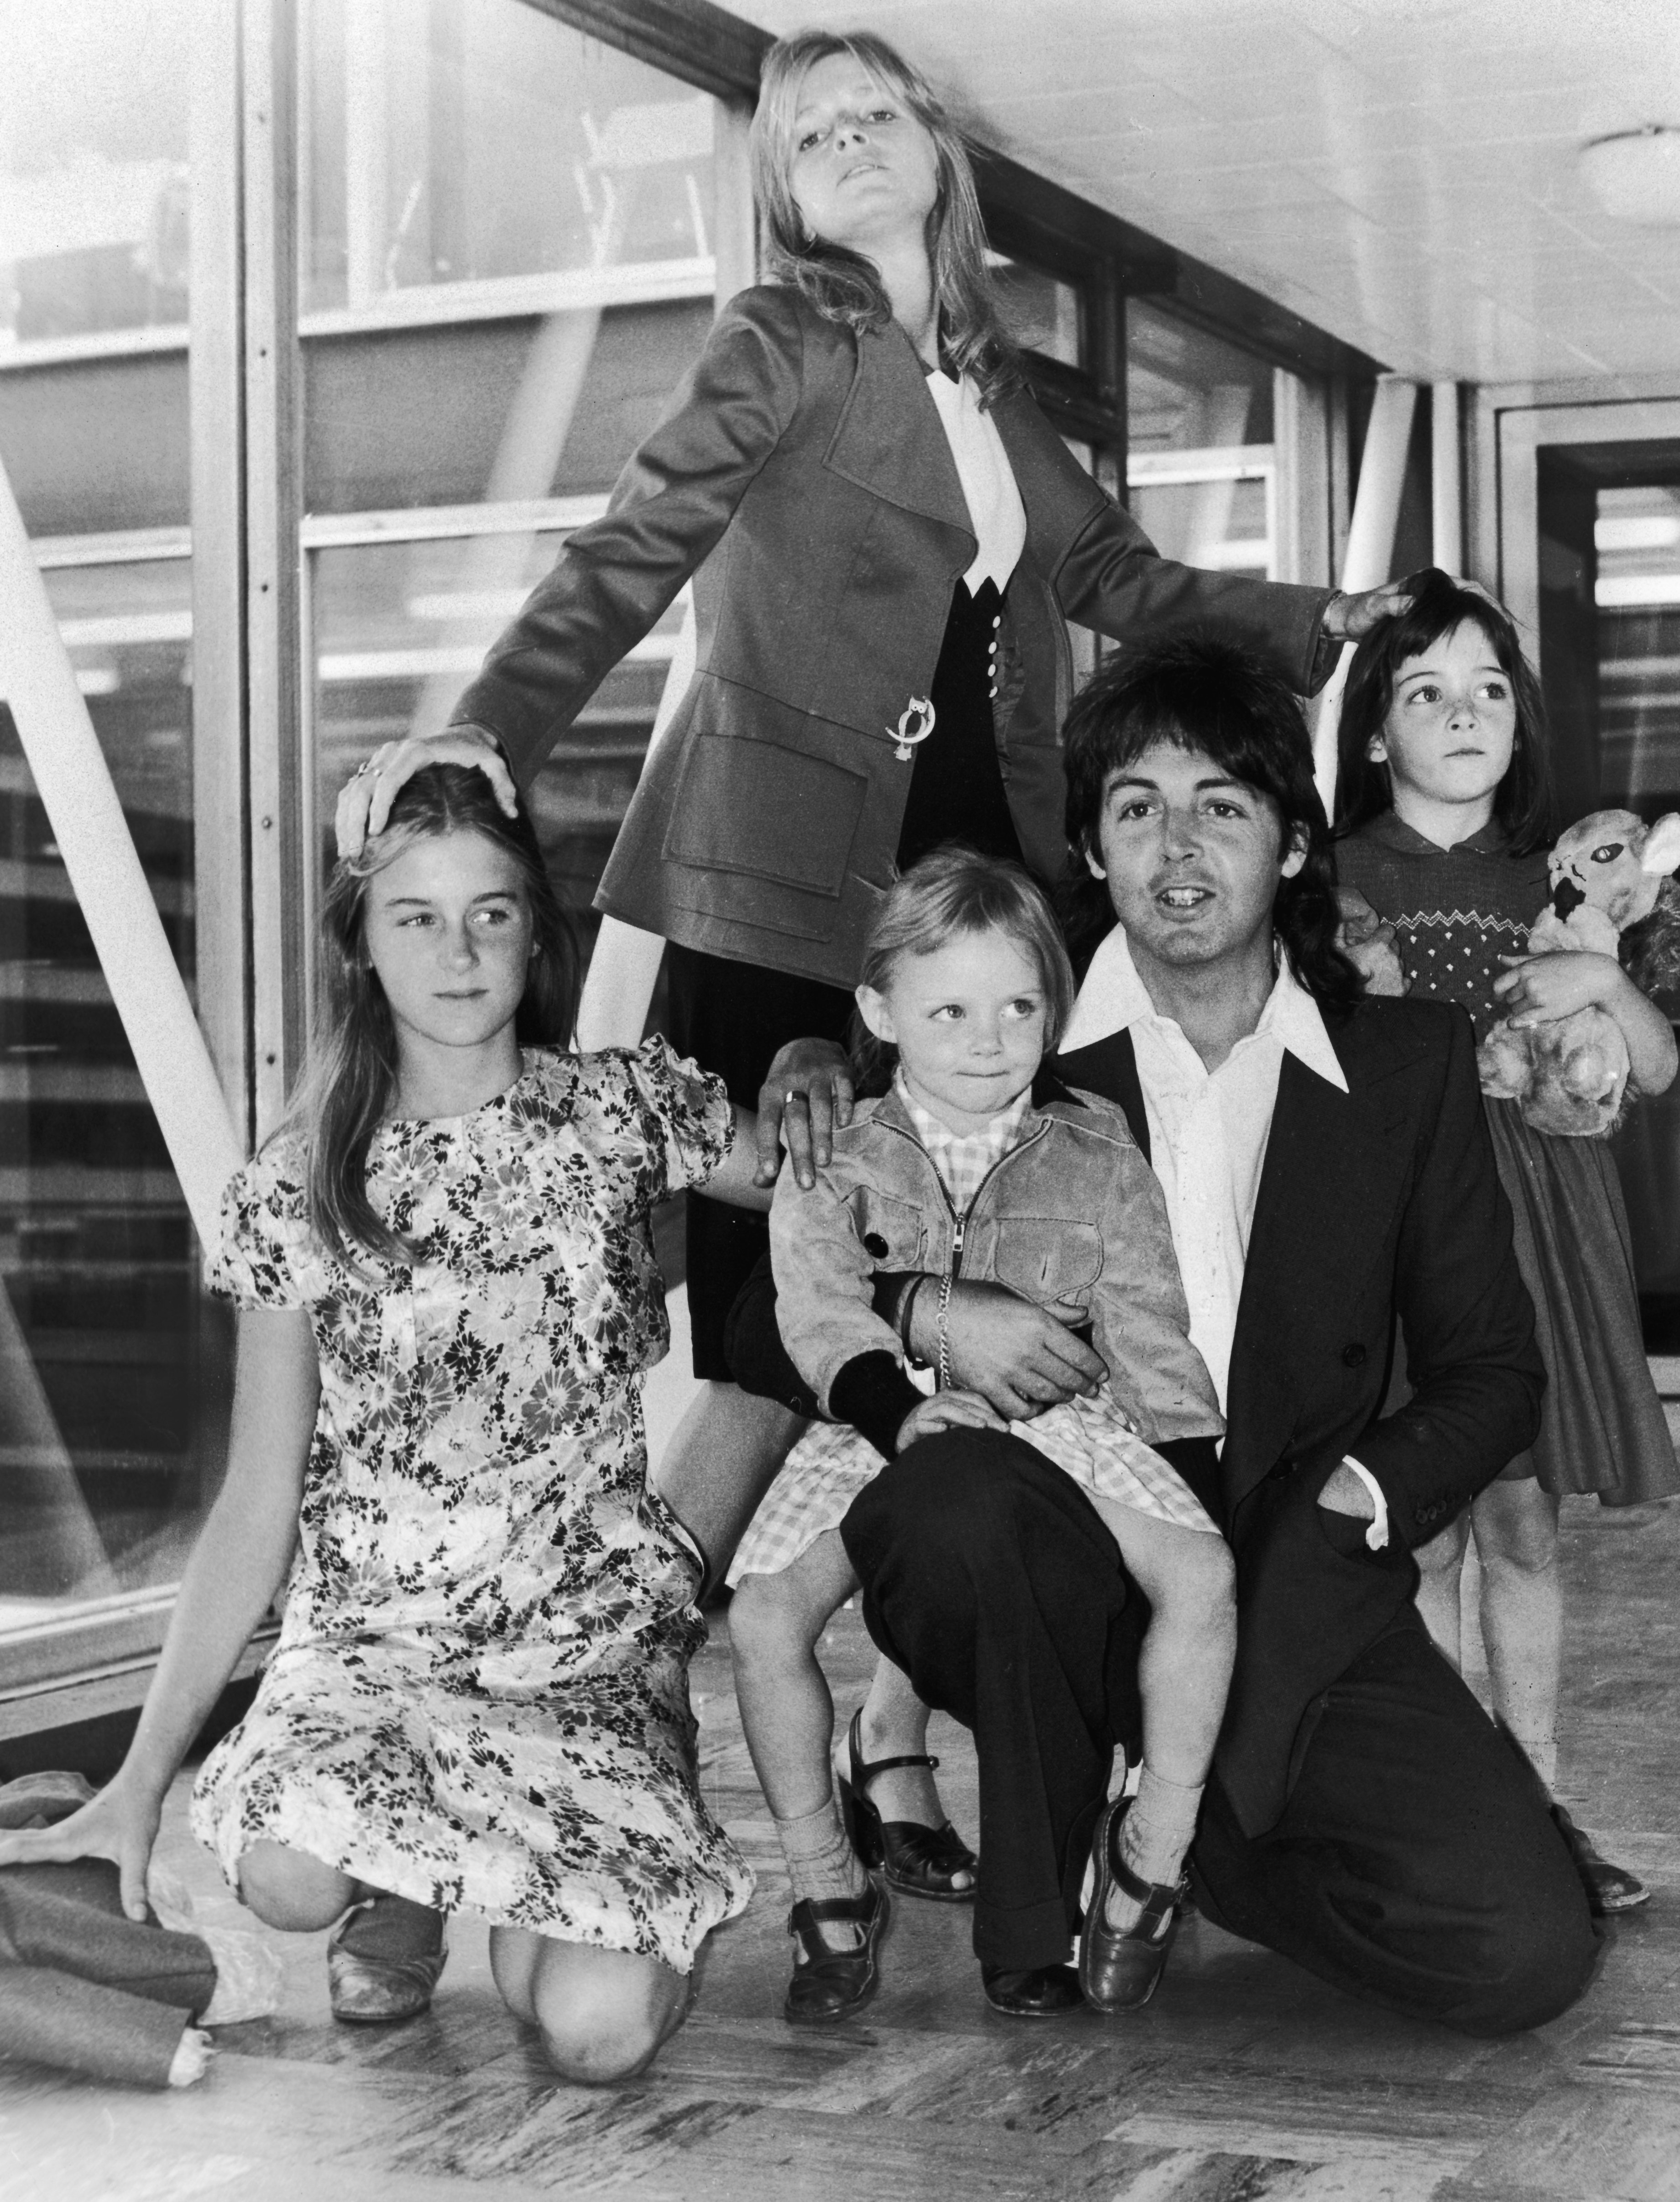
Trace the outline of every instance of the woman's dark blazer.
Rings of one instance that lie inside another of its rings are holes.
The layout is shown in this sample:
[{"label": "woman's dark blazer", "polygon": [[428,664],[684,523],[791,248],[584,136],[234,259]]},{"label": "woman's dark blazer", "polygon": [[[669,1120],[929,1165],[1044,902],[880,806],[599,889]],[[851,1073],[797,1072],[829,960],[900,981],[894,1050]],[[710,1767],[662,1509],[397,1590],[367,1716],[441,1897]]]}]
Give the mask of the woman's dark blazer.
[{"label": "woman's dark blazer", "polygon": [[[649,757],[596,898],[601,910],[694,948],[849,986],[893,863],[912,768],[895,755],[900,718],[931,686],[954,587],[977,553],[959,479],[920,360],[898,327],[861,336],[821,316],[790,286],[758,286],[731,301],[666,418],[626,464],[603,518],[577,531],[461,700],[454,716],[496,737],[526,784],[594,690],[694,575],[698,668],[670,726]],[[1327,668],[1319,623],[1331,592],[1208,573],[1160,560],[1135,523],[1078,465],[1028,394],[1017,392],[994,409],[1026,511],[1027,544],[1007,594],[995,716],[1005,789],[1025,856],[1046,877],[1065,864],[1059,727],[1072,688],[1064,616],[1121,639],[1218,621],[1308,692]]]}]

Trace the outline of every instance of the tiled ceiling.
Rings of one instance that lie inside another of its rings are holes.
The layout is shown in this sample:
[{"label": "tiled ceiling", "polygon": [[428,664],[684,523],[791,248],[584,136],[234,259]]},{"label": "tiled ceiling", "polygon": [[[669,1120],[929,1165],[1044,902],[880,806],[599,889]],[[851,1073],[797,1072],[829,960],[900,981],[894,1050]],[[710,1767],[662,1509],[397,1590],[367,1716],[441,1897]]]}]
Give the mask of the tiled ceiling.
[{"label": "tiled ceiling", "polygon": [[[1655,122],[1680,125],[1680,0],[864,0],[826,19],[881,30],[946,87],[983,138],[1092,200],[1245,280],[1403,374],[1477,381],[1680,375],[1680,227],[1644,227],[1613,221],[1600,210],[1577,173],[1577,150],[1593,138]],[[745,13],[776,32],[825,18],[802,0],[745,0]]]}]

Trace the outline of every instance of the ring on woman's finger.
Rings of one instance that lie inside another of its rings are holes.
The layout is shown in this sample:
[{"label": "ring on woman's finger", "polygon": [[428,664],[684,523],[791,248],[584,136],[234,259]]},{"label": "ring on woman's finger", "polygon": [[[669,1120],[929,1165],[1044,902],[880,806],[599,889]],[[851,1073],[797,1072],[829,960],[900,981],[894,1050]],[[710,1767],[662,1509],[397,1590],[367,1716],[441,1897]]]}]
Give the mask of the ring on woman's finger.
[{"label": "ring on woman's finger", "polygon": [[352,776],[352,780],[358,780],[368,773],[372,768],[373,762],[372,758],[366,758],[359,764]]},{"label": "ring on woman's finger", "polygon": [[785,1092],[784,1104],[784,1108],[790,1106],[796,1100],[803,1098],[797,1089],[790,1089]]}]

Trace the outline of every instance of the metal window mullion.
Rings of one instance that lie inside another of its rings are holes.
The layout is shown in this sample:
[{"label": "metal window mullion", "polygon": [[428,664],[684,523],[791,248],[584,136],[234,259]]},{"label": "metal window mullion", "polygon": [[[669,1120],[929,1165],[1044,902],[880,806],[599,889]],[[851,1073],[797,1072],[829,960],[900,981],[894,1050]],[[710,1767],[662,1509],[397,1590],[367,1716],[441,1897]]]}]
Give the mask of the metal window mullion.
[{"label": "metal window mullion", "polygon": [[[191,67],[190,162],[192,250],[188,362],[190,408],[192,780],[197,1010],[219,1080],[242,1140],[249,1142],[252,1129],[246,968],[247,920],[244,492],[240,463],[243,409],[239,21],[233,9],[205,9],[197,24]],[[103,558],[121,539],[92,539],[83,549]]]},{"label": "metal window mullion", "polygon": [[244,436],[245,563],[255,1130],[259,1141],[277,1126],[301,1060],[307,1022],[303,973],[307,956],[303,753],[301,739],[302,638],[299,549],[302,497],[296,208],[297,38],[293,0],[244,0]]}]

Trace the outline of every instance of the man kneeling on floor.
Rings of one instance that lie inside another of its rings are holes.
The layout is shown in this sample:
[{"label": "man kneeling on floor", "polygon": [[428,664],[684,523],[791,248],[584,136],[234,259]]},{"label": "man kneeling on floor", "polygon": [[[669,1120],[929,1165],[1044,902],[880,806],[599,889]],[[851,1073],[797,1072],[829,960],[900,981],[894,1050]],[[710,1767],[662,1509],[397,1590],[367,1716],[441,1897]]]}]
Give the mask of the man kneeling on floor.
[{"label": "man kneeling on floor", "polygon": [[[1105,925],[1056,1066],[1064,1084],[1119,1103],[1161,1180],[1192,1323],[1229,1424],[1211,1505],[1237,1562],[1239,1639],[1233,1688],[1191,1859],[1190,1885],[1206,1916],[1355,1994],[1477,2034],[1505,2034],[1555,2017],[1583,1990],[1597,1948],[1584,1892],[1536,1781],[1429,1639],[1416,1610],[1413,1551],[1466,1507],[1534,1434],[1544,1378],[1481,1107],[1469,1019],[1438,1003],[1366,998],[1335,946],[1334,868],[1299,704],[1268,675],[1219,645],[1180,644],[1125,656],[1084,691],[1066,729],[1069,838],[1090,871],[1091,910]],[[923,1442],[864,1489],[842,1526],[872,1636],[927,1699],[975,1733],[983,1822],[974,1943],[995,2008],[1045,2017],[1083,2000],[1070,1958],[1089,1863],[1102,1897],[1083,1927],[1089,1999],[1131,1970],[1117,1945],[1137,1933],[1171,1940],[1172,1905],[1117,1904],[1107,1790],[1115,1745],[1136,1752],[1138,1596],[1101,1522],[1034,1448],[1002,1431],[954,1430]],[[999,1289],[956,1283],[944,1315],[951,1379],[1023,1417],[1079,1386],[1054,1317]],[[1397,1316],[1407,1338],[1412,1396],[1382,1413]],[[912,1351],[937,1352],[919,1330],[938,1296],[912,1301]]]}]

